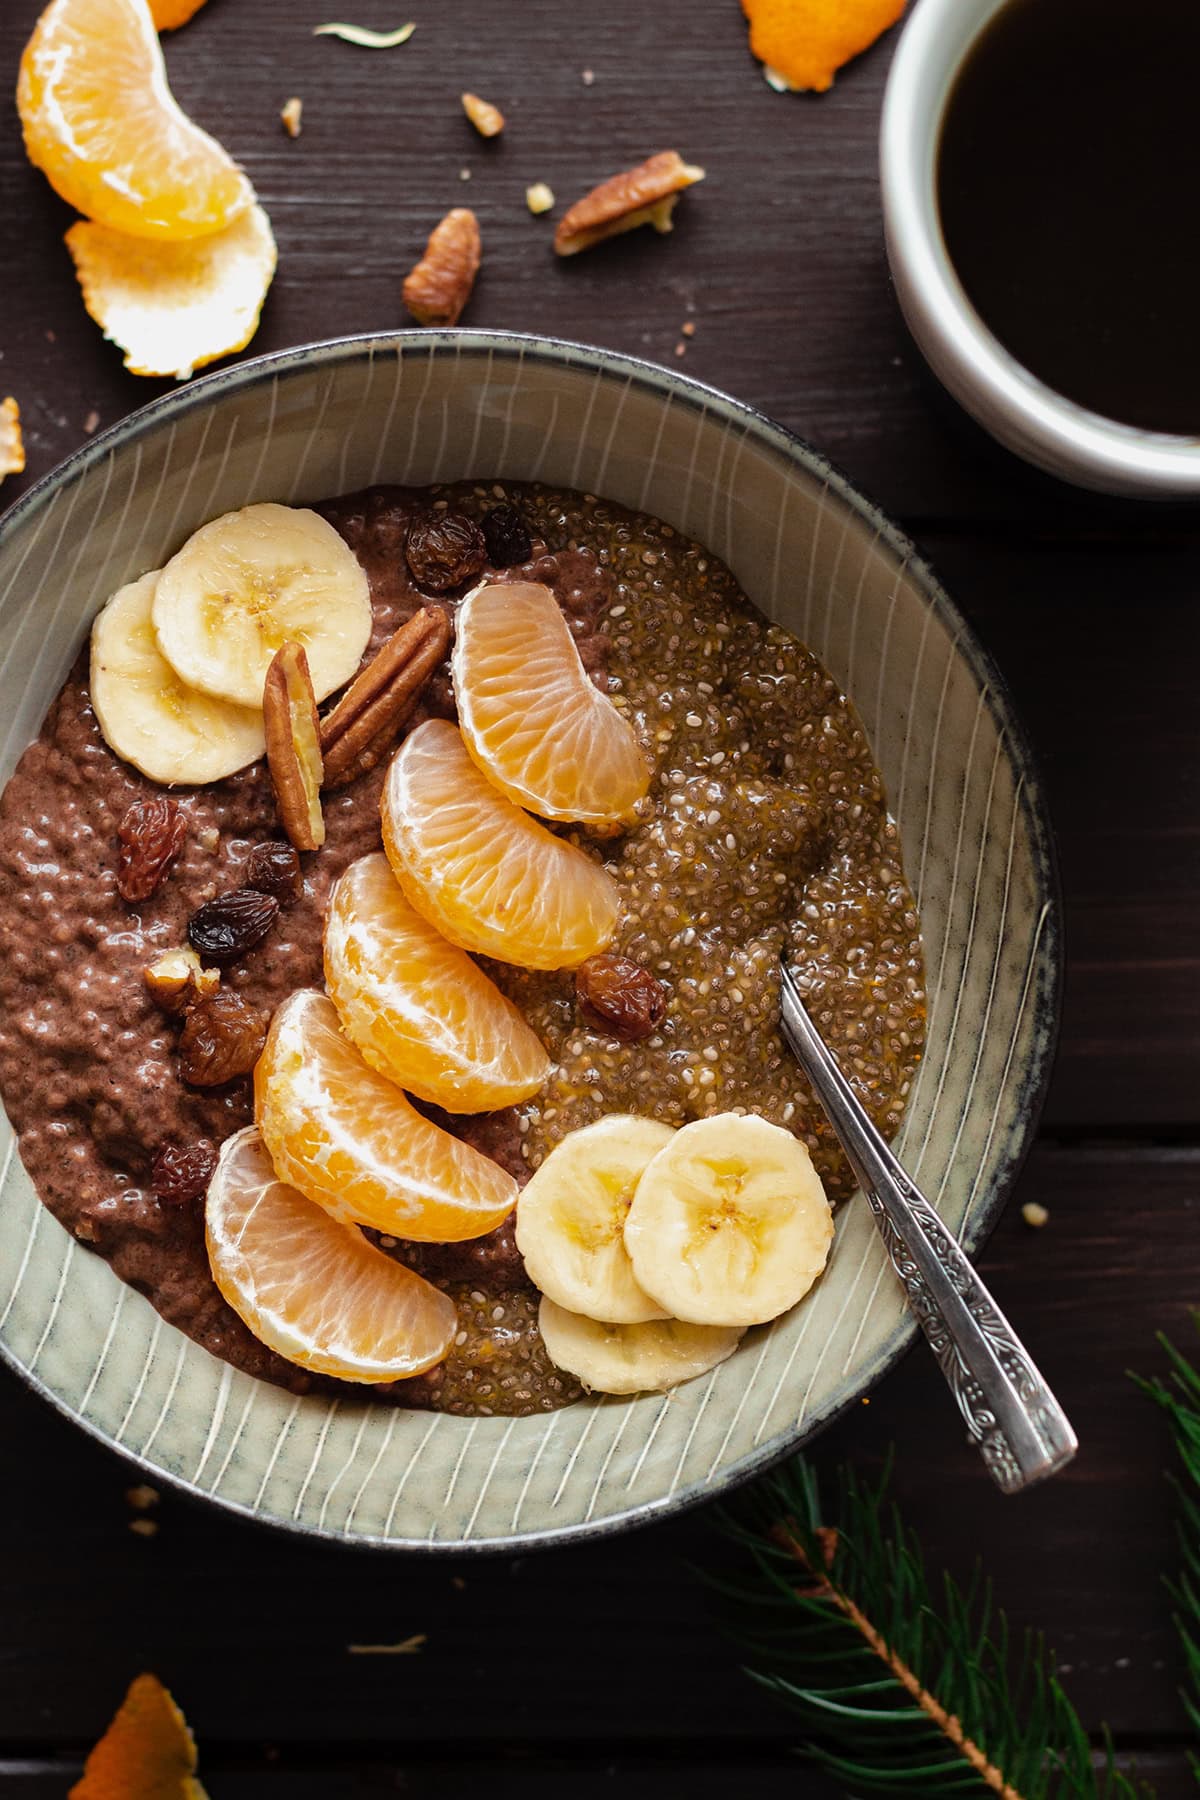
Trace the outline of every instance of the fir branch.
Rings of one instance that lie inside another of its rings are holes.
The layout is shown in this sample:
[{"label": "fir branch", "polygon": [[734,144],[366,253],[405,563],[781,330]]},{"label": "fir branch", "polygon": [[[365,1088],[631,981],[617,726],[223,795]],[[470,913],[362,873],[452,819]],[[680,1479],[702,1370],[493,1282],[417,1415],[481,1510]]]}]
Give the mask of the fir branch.
[{"label": "fir branch", "polygon": [[[1168,1382],[1133,1377],[1137,1385],[1164,1410],[1170,1422],[1179,1461],[1179,1473],[1171,1477],[1177,1496],[1176,1531],[1182,1565],[1176,1578],[1166,1583],[1177,1609],[1173,1619],[1182,1649],[1186,1686],[1180,1691],[1183,1704],[1194,1731],[1200,1736],[1200,1371],[1160,1333],[1158,1340],[1171,1363]],[[1189,1758],[1196,1778],[1200,1783],[1200,1757],[1193,1753]],[[1192,1314],[1193,1324],[1200,1332],[1200,1310]]]},{"label": "fir branch", "polygon": [[1107,1738],[1099,1762],[1040,1638],[1028,1633],[1014,1649],[1003,1614],[995,1612],[989,1586],[977,1576],[964,1591],[948,1574],[932,1584],[918,1539],[885,1497],[887,1480],[869,1489],[846,1467],[839,1472],[836,1526],[824,1519],[813,1467],[801,1456],[753,1488],[738,1509],[721,1514],[724,1526],[749,1554],[752,1572],[741,1585],[718,1584],[740,1605],[739,1637],[749,1655],[748,1673],[798,1712],[806,1732],[805,1753],[851,1793],[975,1794],[982,1800],[1136,1800],[1147,1791],[1116,1770]]}]

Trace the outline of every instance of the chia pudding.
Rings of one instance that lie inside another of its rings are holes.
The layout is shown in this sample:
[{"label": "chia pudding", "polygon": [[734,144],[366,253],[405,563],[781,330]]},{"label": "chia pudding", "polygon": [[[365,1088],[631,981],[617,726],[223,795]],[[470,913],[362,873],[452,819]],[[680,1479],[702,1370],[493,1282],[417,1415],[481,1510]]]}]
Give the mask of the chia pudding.
[{"label": "chia pudding", "polygon": [[[610,1113],[640,1113],[676,1125],[722,1111],[755,1111],[805,1142],[833,1203],[850,1194],[854,1181],[819,1105],[779,1036],[779,955],[786,946],[815,1021],[877,1125],[895,1135],[922,1051],[926,1004],[919,923],[878,770],[854,708],[808,648],[756,612],[722,563],[665,524],[593,497],[535,485],[466,483],[423,490],[376,489],[320,507],[365,569],[375,618],[368,656],[422,605],[443,604],[453,618],[457,595],[431,595],[414,583],[404,550],[410,522],[443,514],[482,520],[500,504],[517,509],[532,540],[528,558],[488,578],[542,582],[554,592],[590,676],[632,722],[654,775],[634,826],[619,836],[575,826],[558,829],[605,864],[621,891],[621,917],[610,949],[648,969],[666,989],[666,1016],[639,1042],[624,1041],[578,1004],[574,971],[546,973],[484,963],[545,1045],[554,1067],[542,1091],[523,1105],[469,1120],[422,1108],[524,1181],[566,1133]],[[202,1090],[181,1079],[177,1026],[148,995],[143,969],[187,939],[187,920],[203,902],[242,884],[252,848],[281,834],[265,764],[177,796],[187,829],[181,853],[150,900],[128,903],[117,892],[118,829],[129,806],[162,791],[106,747],[90,703],[84,652],[0,799],[0,1091],[38,1194],[62,1224],[211,1354],[296,1392],[340,1387],[268,1351],[223,1300],[208,1271],[202,1201],[156,1197],[150,1171],[163,1146],[218,1145],[254,1117],[250,1079]],[[510,1220],[486,1238],[447,1246],[376,1241],[455,1298],[460,1329],[446,1360],[422,1376],[366,1390],[381,1401],[462,1413],[537,1413],[578,1398],[579,1383],[550,1364],[537,1329],[537,1294],[525,1276]],[[382,765],[325,798],[326,844],[304,860],[304,890],[263,941],[223,971],[223,986],[268,1013],[296,988],[322,985],[321,936],[330,887],[348,864],[379,847]],[[434,674],[407,726],[456,713],[447,669]]]}]

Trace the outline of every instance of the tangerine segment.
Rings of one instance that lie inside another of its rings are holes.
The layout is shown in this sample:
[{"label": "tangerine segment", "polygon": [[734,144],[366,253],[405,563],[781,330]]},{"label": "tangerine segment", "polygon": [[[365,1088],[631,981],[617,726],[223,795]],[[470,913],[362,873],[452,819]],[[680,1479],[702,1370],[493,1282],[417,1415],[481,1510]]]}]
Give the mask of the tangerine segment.
[{"label": "tangerine segment", "polygon": [[463,1113],[496,1110],[528,1098],[542,1086],[552,1066],[546,1051],[514,1005],[461,949],[451,944],[413,908],[396,881],[385,856],[376,852],[350,864],[333,889],[324,928],[325,980],[345,1032],[370,1065],[423,1100]]},{"label": "tangerine segment", "polygon": [[213,1277],[223,1296],[261,1342],[297,1365],[346,1380],[371,1383],[411,1377],[432,1366],[446,1354],[457,1329],[456,1309],[450,1297],[376,1248],[353,1226],[345,1225],[278,1178],[259,1132],[250,1126],[226,1141],[208,1191],[205,1210],[207,1247]]},{"label": "tangerine segment", "polygon": [[294,992],[275,1014],[254,1078],[256,1119],[277,1174],[339,1221],[355,1222],[404,1239],[451,1243],[484,1235],[500,1224],[516,1204],[517,1185],[503,1168],[419,1114],[394,1083],[368,1066],[355,1046],[342,1034],[333,1002],[313,989]]},{"label": "tangerine segment", "polygon": [[627,820],[649,787],[650,772],[632,727],[590,680],[562,613],[549,588],[539,582],[485,583],[466,597],[458,613],[452,667],[461,731],[469,754],[485,775],[515,803],[550,819],[602,824]]},{"label": "tangerine segment", "polygon": [[66,201],[93,220],[134,236],[175,240],[204,236],[225,228],[254,201],[252,185],[225,150],[181,112],[169,89],[159,41],[145,0],[53,0],[42,14],[22,56],[16,97],[28,156]]},{"label": "tangerine segment", "polygon": [[551,970],[577,966],[610,942],[617,924],[620,893],[598,860],[558,838],[499,792],[471,761],[457,727],[443,720],[429,720],[408,736],[390,766],[381,801],[384,846],[392,869],[410,902],[450,940],[468,950],[525,967]]}]

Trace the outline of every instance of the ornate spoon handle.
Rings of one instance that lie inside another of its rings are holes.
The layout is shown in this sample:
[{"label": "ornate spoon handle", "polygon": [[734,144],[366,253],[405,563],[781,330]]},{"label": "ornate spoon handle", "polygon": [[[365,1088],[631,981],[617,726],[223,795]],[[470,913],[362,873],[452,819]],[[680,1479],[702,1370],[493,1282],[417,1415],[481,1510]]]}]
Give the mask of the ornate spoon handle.
[{"label": "ornate spoon handle", "polygon": [[897,1274],[992,1477],[1005,1493],[1016,1492],[1056,1472],[1074,1456],[1078,1441],[1061,1407],[946,1225],[905,1173],[854,1094],[803,1005],[787,962],[782,965],[782,1021],[784,1034],[828,1116],[866,1196]]}]

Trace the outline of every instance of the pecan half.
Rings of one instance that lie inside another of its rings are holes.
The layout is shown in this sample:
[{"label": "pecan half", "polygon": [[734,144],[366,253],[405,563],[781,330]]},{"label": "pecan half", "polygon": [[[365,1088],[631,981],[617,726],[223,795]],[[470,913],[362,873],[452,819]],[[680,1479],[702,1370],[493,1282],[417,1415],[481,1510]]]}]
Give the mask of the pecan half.
[{"label": "pecan half", "polygon": [[469,299],[481,259],[481,239],[476,215],[468,208],[455,208],[435,227],[428,240],[424,255],[405,279],[402,290],[404,303],[414,318],[423,325],[448,326],[456,323]]},{"label": "pecan half", "polygon": [[554,247],[559,256],[574,255],[602,240],[650,222],[660,234],[672,230],[671,214],[682,190],[705,177],[705,169],[684,163],[675,150],[656,154],[637,167],[610,178],[570,207],[556,228]]},{"label": "pecan half", "polygon": [[210,997],[217,992],[220,984],[219,969],[205,967],[194,949],[183,947],[166,952],[143,971],[143,979],[152,997],[163,1010],[172,1015],[180,1015],[199,999]]},{"label": "pecan half", "polygon": [[461,101],[465,114],[478,133],[485,138],[495,137],[503,131],[505,124],[504,114],[494,105],[485,101],[475,94],[464,92],[461,96]]},{"label": "pecan half", "polygon": [[370,663],[359,674],[320,726],[326,787],[338,787],[366,772],[383,758],[401,725],[414,709],[427,680],[446,654],[451,635],[448,617],[441,607],[433,606],[420,609],[383,644]]},{"label": "pecan half", "polygon": [[288,641],[278,649],[268,669],[263,690],[263,711],[268,767],[280,821],[289,840],[297,849],[309,851],[319,848],[326,838],[320,799],[323,771],[319,720],[305,651],[299,644]]}]

